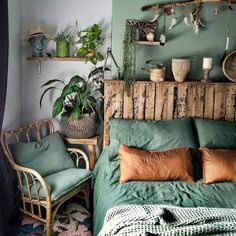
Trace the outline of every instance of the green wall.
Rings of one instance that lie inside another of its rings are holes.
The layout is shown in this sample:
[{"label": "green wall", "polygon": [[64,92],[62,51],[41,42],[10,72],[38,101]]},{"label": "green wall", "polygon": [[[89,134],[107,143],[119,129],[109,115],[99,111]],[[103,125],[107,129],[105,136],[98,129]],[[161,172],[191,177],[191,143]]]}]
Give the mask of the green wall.
[{"label": "green wall", "polygon": [[[201,9],[201,19],[206,24],[206,28],[201,28],[199,34],[195,35],[191,28],[189,28],[183,23],[184,12],[184,8],[178,8],[176,12],[179,22],[177,26],[171,30],[167,30],[170,24],[171,17],[166,18],[167,25],[166,30],[167,43],[163,46],[155,46],[137,45],[137,78],[141,79],[149,77],[143,74],[140,69],[144,64],[147,59],[157,58],[166,65],[167,73],[166,80],[173,80],[173,76],[171,70],[171,58],[188,57],[192,57],[191,66],[191,70],[187,80],[198,80],[202,78],[202,57],[213,57],[214,70],[210,74],[212,80],[222,80],[226,79],[222,73],[220,61],[225,49],[226,39],[227,6],[223,4],[219,6],[220,10],[220,14],[216,15],[213,14],[214,4],[204,4]],[[123,68],[123,40],[125,28],[125,19],[152,19],[154,12],[150,11],[143,12],[140,10],[142,6],[155,3],[153,0],[113,0],[112,45],[112,49],[115,57],[119,65]],[[236,5],[234,5],[235,10],[231,14],[231,21],[230,44],[229,51],[236,50]],[[163,20],[163,15],[159,19],[159,29],[162,30]],[[164,1],[157,1],[163,3]]]}]

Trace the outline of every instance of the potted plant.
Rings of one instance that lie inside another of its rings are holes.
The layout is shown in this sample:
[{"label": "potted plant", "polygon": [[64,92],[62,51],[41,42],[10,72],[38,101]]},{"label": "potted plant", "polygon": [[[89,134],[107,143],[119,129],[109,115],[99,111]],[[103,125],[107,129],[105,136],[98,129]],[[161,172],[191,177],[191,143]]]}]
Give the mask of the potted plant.
[{"label": "potted plant", "polygon": [[56,42],[56,56],[59,57],[69,57],[70,51],[69,52],[70,44],[74,43],[73,42],[73,39],[72,32],[68,32],[68,28],[65,29],[65,30],[58,32],[56,32],[54,36],[51,39],[51,40]]},{"label": "potted plant", "polygon": [[[53,105],[53,112],[52,116],[55,117],[61,114],[61,120],[62,130],[64,134],[71,137],[82,138],[88,138],[93,136],[96,132],[98,126],[97,111],[97,106],[103,102],[103,97],[101,92],[101,88],[94,82],[94,78],[98,75],[103,71],[103,67],[98,67],[93,70],[89,75],[87,80],[78,75],[73,76],[67,84],[62,81],[58,79],[50,80],[41,86],[46,89],[41,96],[40,101],[40,106],[41,108],[44,95],[49,91],[57,89],[61,90],[61,94],[55,101]],[[51,86],[56,83],[62,86]]]},{"label": "potted plant", "polygon": [[162,63],[161,63],[156,59],[150,59],[152,60],[147,60],[145,63],[145,67],[143,67],[141,68],[144,73],[146,74],[150,74],[150,80],[156,82],[164,81],[165,79],[165,68]]},{"label": "potted plant", "polygon": [[96,65],[98,60],[102,60],[104,58],[102,54],[98,51],[99,45],[100,47],[103,43],[104,39],[102,36],[102,29],[96,24],[95,24],[90,28],[86,29],[79,32],[78,35],[79,39],[77,43],[81,44],[81,46],[78,50],[78,56],[85,58],[86,62],[89,61],[93,64]]}]

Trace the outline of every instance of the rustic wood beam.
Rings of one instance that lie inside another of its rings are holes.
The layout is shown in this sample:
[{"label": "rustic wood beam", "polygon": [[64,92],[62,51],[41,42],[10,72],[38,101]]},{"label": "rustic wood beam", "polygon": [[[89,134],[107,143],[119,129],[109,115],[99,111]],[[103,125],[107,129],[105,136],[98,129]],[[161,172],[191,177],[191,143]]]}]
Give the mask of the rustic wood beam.
[{"label": "rustic wood beam", "polygon": [[[226,0],[187,0],[189,1],[179,2],[175,2],[163,3],[152,5],[143,6],[141,9],[142,11],[155,10],[155,11],[159,9],[164,9],[174,7],[180,7],[193,4],[206,3],[219,3],[232,4],[236,4],[236,0],[230,0],[232,1]],[[232,9],[231,7],[230,9]]]}]

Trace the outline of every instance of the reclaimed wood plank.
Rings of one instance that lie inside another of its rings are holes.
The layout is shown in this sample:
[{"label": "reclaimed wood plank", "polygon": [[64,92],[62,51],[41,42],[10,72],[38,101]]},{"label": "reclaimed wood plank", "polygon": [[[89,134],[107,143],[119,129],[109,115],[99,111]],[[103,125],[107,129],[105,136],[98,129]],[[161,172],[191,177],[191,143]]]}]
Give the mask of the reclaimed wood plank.
[{"label": "reclaimed wood plank", "polygon": [[225,107],[226,101],[226,94],[225,96],[226,90],[226,86],[221,86],[221,84],[216,84],[215,87],[214,105],[214,119],[217,120],[224,120],[225,116],[225,111],[226,111]]},{"label": "reclaimed wood plank", "polygon": [[138,88],[138,92],[137,90],[138,94],[138,106],[137,119],[139,120],[143,120],[145,117],[145,106],[146,98],[145,100],[146,96],[146,88],[145,83],[139,83]]},{"label": "reclaimed wood plank", "polygon": [[204,112],[204,116],[202,117],[209,119],[213,119],[214,113],[214,100],[215,86],[213,84],[209,83],[210,84],[206,84],[205,91],[205,99]]},{"label": "reclaimed wood plank", "polygon": [[236,87],[231,85],[229,85],[227,86],[226,99],[226,109],[225,120],[231,121],[235,121],[235,117],[236,103]]},{"label": "reclaimed wood plank", "polygon": [[188,88],[187,84],[183,83],[181,83],[178,87],[178,96],[177,94],[178,98],[178,118],[185,118],[187,114],[187,94]]},{"label": "reclaimed wood plank", "polygon": [[109,123],[109,119],[111,115],[112,111],[112,83],[106,82],[104,85],[104,135],[103,146],[107,146],[109,143],[110,138],[109,135],[109,128],[110,130]]},{"label": "reclaimed wood plank", "polygon": [[156,90],[155,113],[155,120],[160,120],[164,119],[164,116],[166,116],[167,98],[168,86],[163,83],[156,83]]},{"label": "reclaimed wood plank", "polygon": [[188,84],[187,102],[187,106],[186,104],[187,110],[187,115],[185,116],[190,117],[194,117],[196,114],[196,106],[195,108],[196,100],[196,84]]},{"label": "reclaimed wood plank", "polygon": [[204,116],[204,108],[205,92],[205,85],[206,87],[205,83],[203,83],[199,82],[196,86],[196,93],[197,91],[196,102],[195,106],[196,108],[196,117],[203,118]]},{"label": "reclaimed wood plank", "polygon": [[145,120],[153,120],[155,116],[155,107],[156,95],[156,91],[155,84],[153,83],[149,83],[151,84],[146,84],[146,94],[145,111]]}]

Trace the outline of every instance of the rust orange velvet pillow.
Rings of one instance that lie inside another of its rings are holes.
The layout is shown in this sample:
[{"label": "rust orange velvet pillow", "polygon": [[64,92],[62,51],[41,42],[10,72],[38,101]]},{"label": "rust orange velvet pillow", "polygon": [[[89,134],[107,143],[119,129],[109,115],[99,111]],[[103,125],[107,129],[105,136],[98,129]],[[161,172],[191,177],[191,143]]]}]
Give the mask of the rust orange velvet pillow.
[{"label": "rust orange velvet pillow", "polygon": [[157,181],[180,180],[189,182],[193,182],[193,168],[191,162],[191,153],[189,148],[177,148],[166,151],[150,151],[133,148],[127,146],[122,144],[119,149],[120,169],[120,183],[123,183],[131,181]]},{"label": "rust orange velvet pillow", "polygon": [[232,182],[236,182],[236,150],[224,149],[218,149],[200,148],[201,155],[203,166],[203,181],[206,185],[207,184],[218,182],[224,182],[228,181]]}]

